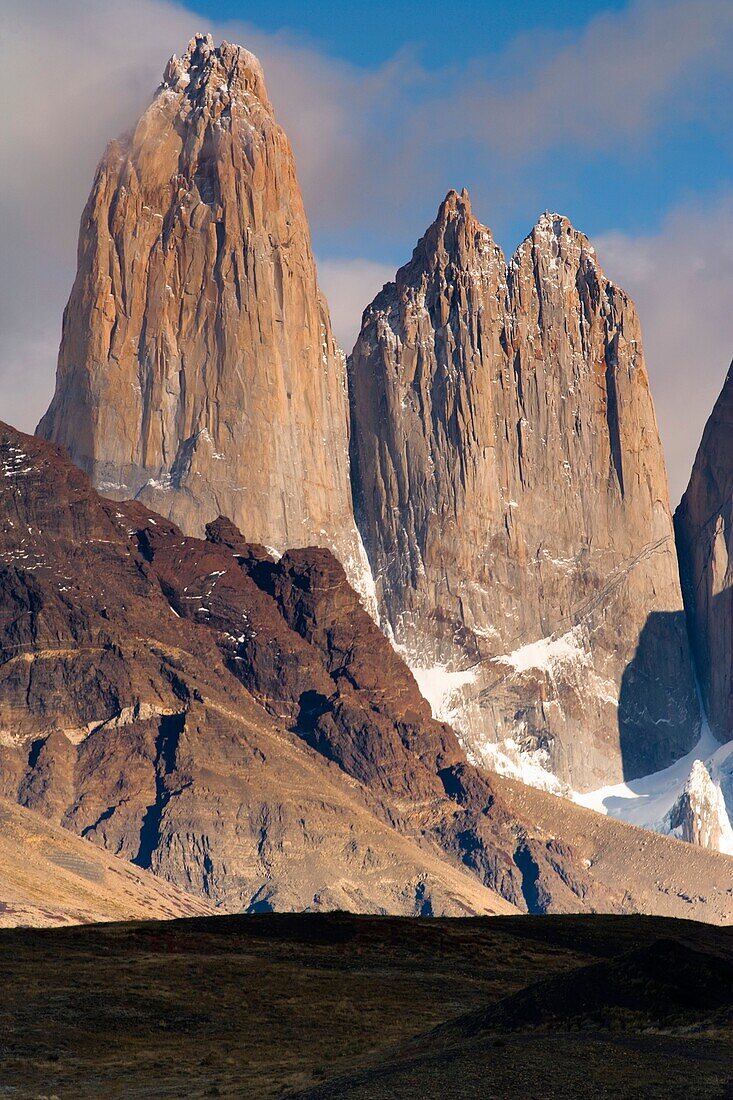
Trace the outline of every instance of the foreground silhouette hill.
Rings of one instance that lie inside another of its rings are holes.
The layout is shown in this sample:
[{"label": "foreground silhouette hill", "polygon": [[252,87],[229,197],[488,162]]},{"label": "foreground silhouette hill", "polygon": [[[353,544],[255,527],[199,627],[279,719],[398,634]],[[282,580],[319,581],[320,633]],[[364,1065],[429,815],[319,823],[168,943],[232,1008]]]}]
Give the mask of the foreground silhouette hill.
[{"label": "foreground silhouette hill", "polygon": [[423,1100],[589,1096],[659,1100],[727,1097],[733,1084],[733,933],[728,929],[655,918],[595,916],[529,917],[429,921],[330,914],[271,914],[37,931],[0,931],[1,1009],[5,1015],[0,1075],[11,1096],[201,1097]]}]

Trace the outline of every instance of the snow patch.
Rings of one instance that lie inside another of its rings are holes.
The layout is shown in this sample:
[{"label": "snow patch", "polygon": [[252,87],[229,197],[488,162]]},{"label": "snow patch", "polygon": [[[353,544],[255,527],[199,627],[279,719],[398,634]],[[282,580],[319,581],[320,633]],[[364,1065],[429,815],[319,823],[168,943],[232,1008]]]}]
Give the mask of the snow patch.
[{"label": "snow patch", "polygon": [[542,671],[552,675],[565,666],[590,667],[591,657],[583,645],[580,629],[576,628],[559,637],[546,637],[525,645],[509,654],[495,658],[495,663],[510,667],[516,673],[522,673],[532,670]]},{"label": "snow patch", "polygon": [[[460,703],[460,694],[463,688],[474,682],[476,675],[475,670],[451,671],[445,666],[436,664],[431,667],[410,666],[421,693],[430,704],[434,719],[441,721],[451,722]],[[407,662],[407,654],[401,647],[396,648]]]},{"label": "snow patch", "polygon": [[341,558],[348,581],[359,596],[361,604],[376,624],[380,624],[377,596],[375,582],[360,532],[356,529],[356,554]]},{"label": "snow patch", "polygon": [[[575,802],[590,809],[657,832],[677,835],[670,823],[671,812],[686,789],[691,793],[693,802],[705,794],[708,804],[715,802],[716,811],[719,815],[722,839],[719,849],[733,855],[733,741],[720,745],[705,720],[700,739],[694,748],[667,768],[641,778],[603,787],[583,794],[572,792],[572,797]],[[712,784],[718,793],[712,793],[707,783]]]},{"label": "snow patch", "polygon": [[559,796],[568,797],[571,793],[569,787],[549,770],[549,754],[544,749],[530,750],[524,748],[511,736],[498,743],[487,742],[481,745],[481,759],[477,762],[485,767],[509,778],[516,779],[529,786],[540,789]]}]

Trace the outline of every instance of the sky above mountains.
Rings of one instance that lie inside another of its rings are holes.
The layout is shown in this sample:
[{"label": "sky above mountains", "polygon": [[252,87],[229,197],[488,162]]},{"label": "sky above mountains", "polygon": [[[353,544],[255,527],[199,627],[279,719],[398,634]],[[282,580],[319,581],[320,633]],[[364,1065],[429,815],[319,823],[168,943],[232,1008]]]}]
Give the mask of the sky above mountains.
[{"label": "sky above mountains", "polygon": [[363,308],[409,254],[449,188],[469,187],[475,212],[509,255],[544,209],[559,210],[592,238],[603,266],[637,301],[675,501],[684,487],[700,435],[733,353],[733,130],[729,120],[733,91],[733,4],[728,0],[638,0],[626,3],[532,0],[521,5],[470,0],[458,6],[427,5],[408,0],[375,3],[209,0],[180,4],[151,0],[5,0],[0,24],[5,70],[5,109],[0,125],[3,182],[0,203],[0,417],[31,429],[50,398],[63,307],[73,279],[79,217],[105,142],[132,122],[151,96],[169,54],[182,51],[194,30],[241,42],[261,57],[272,102],[294,145],[321,276],[341,342],[350,350]]}]

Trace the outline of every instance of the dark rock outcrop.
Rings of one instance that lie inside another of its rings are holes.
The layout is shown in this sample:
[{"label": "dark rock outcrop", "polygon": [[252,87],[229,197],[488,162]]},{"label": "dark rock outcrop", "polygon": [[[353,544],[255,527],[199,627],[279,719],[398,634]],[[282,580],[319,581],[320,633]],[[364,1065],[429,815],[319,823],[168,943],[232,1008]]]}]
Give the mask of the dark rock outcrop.
[{"label": "dark rock outcrop", "polygon": [[[178,614],[174,589],[150,566],[152,531],[165,531],[182,577],[192,558],[181,530],[138,504],[119,505],[103,500],[57,447],[2,426],[0,437],[0,613],[0,792],[118,855],[226,909],[346,908],[365,911],[466,913],[513,910],[499,896],[428,840],[425,845],[391,827],[364,785],[345,781],[343,771],[309,748],[287,720],[273,718],[227,669],[231,640],[206,621],[211,612],[183,579]],[[242,634],[258,614],[258,601],[266,599],[223,545],[187,540],[200,554],[208,600],[233,581],[228,597]],[[271,655],[282,632],[286,645],[297,644],[273,607],[263,651]]]},{"label": "dark rock outcrop", "polygon": [[703,434],[687,489],[675,514],[675,526],[686,610],[704,704],[711,727],[720,741],[729,741],[733,735],[733,369],[732,365]]}]

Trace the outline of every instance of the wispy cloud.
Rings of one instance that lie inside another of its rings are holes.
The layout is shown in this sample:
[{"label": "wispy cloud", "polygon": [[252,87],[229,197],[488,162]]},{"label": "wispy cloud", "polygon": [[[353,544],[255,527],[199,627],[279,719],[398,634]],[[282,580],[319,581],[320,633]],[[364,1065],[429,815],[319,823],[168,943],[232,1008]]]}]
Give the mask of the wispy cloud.
[{"label": "wispy cloud", "polygon": [[395,271],[392,265],[356,258],[344,260],[323,260],[318,263],[318,275],[319,283],[328,300],[333,321],[334,333],[339,344],[347,353],[351,351],[358,335],[363,311],[387,282],[394,278]]},{"label": "wispy cloud", "polygon": [[626,289],[634,298],[641,319],[646,358],[668,466],[671,500],[676,504],[687,484],[695,451],[733,355],[733,191],[704,206],[692,202],[672,212],[657,234],[637,237],[615,232],[596,239],[597,252],[607,274]]},{"label": "wispy cloud", "polygon": [[515,41],[502,56],[493,60],[490,73],[482,65],[462,79],[457,98],[443,106],[442,119],[457,129],[462,139],[487,146],[505,156],[536,156],[550,149],[567,146],[602,150],[620,139],[631,142],[647,138],[655,127],[708,110],[701,88],[713,84],[721,72],[733,72],[733,7],[728,0],[663,0],[639,0],[620,11],[600,13],[581,30],[555,37],[525,38]]}]

